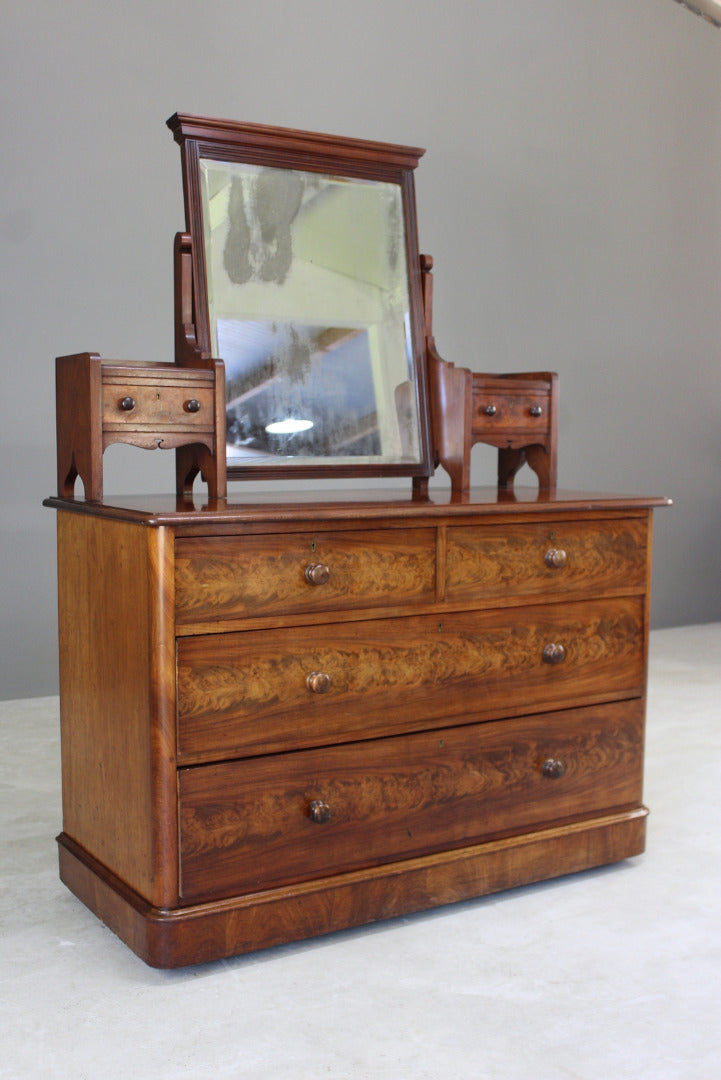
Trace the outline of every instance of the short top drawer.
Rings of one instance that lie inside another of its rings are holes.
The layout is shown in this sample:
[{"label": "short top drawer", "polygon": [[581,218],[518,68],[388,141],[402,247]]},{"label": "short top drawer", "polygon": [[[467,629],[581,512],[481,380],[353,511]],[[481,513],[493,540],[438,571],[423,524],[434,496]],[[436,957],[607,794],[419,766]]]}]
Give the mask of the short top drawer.
[{"label": "short top drawer", "polygon": [[180,626],[205,621],[352,608],[431,602],[435,595],[435,530],[428,528],[402,530],[356,531],[314,534],[179,538],[176,542],[176,620]]},{"label": "short top drawer", "polygon": [[548,594],[564,595],[575,592],[591,591],[597,595],[603,591],[644,589],[646,580],[648,531],[646,519],[618,519],[599,521],[563,522],[476,527],[454,526],[447,530],[445,597],[448,601],[474,601]]}]

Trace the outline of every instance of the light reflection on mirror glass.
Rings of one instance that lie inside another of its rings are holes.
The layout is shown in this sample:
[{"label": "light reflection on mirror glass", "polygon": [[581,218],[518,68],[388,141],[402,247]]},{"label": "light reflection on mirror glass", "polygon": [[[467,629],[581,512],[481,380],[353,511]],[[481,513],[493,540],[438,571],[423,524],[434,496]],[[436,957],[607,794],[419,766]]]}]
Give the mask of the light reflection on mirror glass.
[{"label": "light reflection on mirror glass", "polygon": [[416,396],[414,387],[402,197],[399,185],[201,159],[201,174],[212,349],[226,364],[227,457],[230,466],[295,462],[300,463],[405,464],[418,462],[420,456]]}]

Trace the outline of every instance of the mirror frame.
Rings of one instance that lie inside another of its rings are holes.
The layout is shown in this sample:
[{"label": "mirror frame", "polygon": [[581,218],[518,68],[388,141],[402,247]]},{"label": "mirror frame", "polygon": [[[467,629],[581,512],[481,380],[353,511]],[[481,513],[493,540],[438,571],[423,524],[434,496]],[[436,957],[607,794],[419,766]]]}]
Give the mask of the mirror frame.
[{"label": "mirror frame", "polygon": [[410,331],[420,458],[415,462],[339,463],[325,460],[310,464],[307,459],[296,465],[286,458],[282,464],[228,465],[228,479],[247,479],[309,477],[406,476],[420,478],[431,476],[432,467],[422,287],[413,174],[424,149],[177,113],[166,122],[181,150],[186,229],[191,241],[193,316],[196,347],[203,353],[211,355],[211,332],[203,219],[200,163],[202,159],[297,170],[399,184],[402,199],[409,300]]}]

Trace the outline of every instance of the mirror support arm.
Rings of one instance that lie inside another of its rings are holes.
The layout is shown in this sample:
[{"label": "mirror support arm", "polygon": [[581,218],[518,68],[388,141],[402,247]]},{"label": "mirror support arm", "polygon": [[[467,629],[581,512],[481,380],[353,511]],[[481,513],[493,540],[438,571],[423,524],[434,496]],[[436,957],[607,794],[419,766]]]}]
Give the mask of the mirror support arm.
[{"label": "mirror support arm", "polygon": [[179,496],[189,497],[192,491],[193,483],[198,474],[207,483],[209,496],[224,499],[227,495],[227,469],[225,443],[225,370],[223,360],[211,358],[210,354],[201,350],[196,339],[194,309],[192,261],[192,239],[188,233],[176,233],[174,244],[175,361],[178,367],[213,371],[214,378],[213,448],[197,443],[184,446],[176,449],[176,491]]},{"label": "mirror support arm", "polygon": [[442,359],[436,348],[432,323],[433,280],[432,276],[433,260],[431,256],[420,255],[424,315],[424,326],[434,466],[442,465],[450,477],[453,496],[467,496],[471,480],[471,449],[478,441],[498,448],[498,489],[512,488],[516,474],[525,462],[537,476],[540,491],[552,491],[556,488],[557,466],[558,378],[554,372],[541,372],[495,375],[475,373]]}]

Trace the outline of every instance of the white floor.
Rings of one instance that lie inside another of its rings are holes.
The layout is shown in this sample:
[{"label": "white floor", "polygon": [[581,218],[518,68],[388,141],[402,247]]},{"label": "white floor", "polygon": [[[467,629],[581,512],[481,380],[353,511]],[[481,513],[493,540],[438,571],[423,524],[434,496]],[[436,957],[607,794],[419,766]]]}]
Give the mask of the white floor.
[{"label": "white floor", "polygon": [[647,854],[624,864],[367,928],[214,964],[168,973],[147,968],[62,887],[57,877],[54,837],[60,829],[58,706],[55,698],[0,703],[0,1077],[87,1080],[233,1078],[255,1080],[644,1080],[651,1078],[718,1080],[721,1068],[721,624],[655,632],[652,636],[645,798],[651,809]]}]

